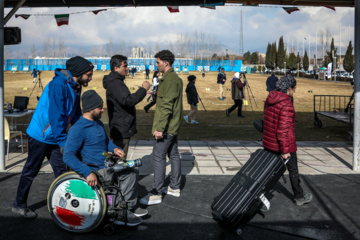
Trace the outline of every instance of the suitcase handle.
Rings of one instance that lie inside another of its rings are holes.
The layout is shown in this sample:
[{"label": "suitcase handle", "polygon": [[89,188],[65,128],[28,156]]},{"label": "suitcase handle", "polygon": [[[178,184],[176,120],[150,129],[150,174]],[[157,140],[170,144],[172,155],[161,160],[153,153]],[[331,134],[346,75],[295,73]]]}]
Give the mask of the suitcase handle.
[{"label": "suitcase handle", "polygon": [[285,166],[291,158],[290,157],[286,159],[283,159],[284,161]]}]

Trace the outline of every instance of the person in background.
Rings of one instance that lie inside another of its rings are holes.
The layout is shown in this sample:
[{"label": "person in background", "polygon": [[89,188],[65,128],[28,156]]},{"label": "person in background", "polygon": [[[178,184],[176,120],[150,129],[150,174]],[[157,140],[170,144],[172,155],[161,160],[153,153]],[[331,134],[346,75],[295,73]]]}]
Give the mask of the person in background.
[{"label": "person in background", "polygon": [[217,83],[219,87],[219,91],[220,95],[219,99],[224,101],[223,94],[224,85],[226,81],[226,76],[224,68],[221,68],[221,73],[220,71],[217,77]]},{"label": "person in background", "polygon": [[[174,54],[168,50],[162,50],[155,55],[157,62],[157,69],[164,75],[160,80],[158,89],[157,104],[154,117],[152,132],[156,141],[153,149],[154,171],[154,177],[153,188],[148,194],[148,195],[140,199],[140,203],[144,205],[150,205],[162,203],[162,193],[180,198],[181,168],[181,164],[180,155],[178,149],[178,142],[177,137],[181,124],[183,109],[182,101],[183,87],[183,83],[172,67],[175,60]],[[166,170],[166,154],[170,158],[171,166],[170,186],[163,188]]]},{"label": "person in background", "polygon": [[202,76],[204,79],[205,75],[205,70],[206,69],[202,68]]},{"label": "person in background", "polygon": [[144,107],[145,112],[148,113],[149,109],[154,105],[156,104],[156,99],[158,90],[159,80],[160,73],[159,71],[155,71],[153,75],[152,85],[151,90],[151,94],[152,100],[149,104]]},{"label": "person in background", "polygon": [[82,86],[87,87],[92,78],[94,65],[91,62],[80,56],[76,56],[66,61],[66,69],[56,69],[54,78],[45,88],[40,98],[33,116],[29,125],[26,131],[28,136],[28,157],[25,163],[19,182],[17,190],[17,194],[12,207],[12,212],[17,215],[27,218],[36,218],[37,214],[27,207],[27,200],[31,185],[42,166],[43,161],[46,156],[51,165],[56,178],[67,171],[65,163],[63,161],[63,153],[67,136],[67,130],[70,125],[74,125],[81,116],[80,98]]},{"label": "person in background", "polygon": [[241,79],[243,75],[242,73],[242,75],[238,72],[237,71],[234,75],[234,77],[231,81],[231,90],[232,98],[234,102],[234,105],[228,109],[226,109],[226,116],[229,116],[231,112],[237,108],[238,108],[238,112],[237,117],[239,118],[243,118],[242,111],[243,99],[245,99],[245,95],[244,94],[243,89],[246,85],[247,81],[246,82],[246,78],[244,78],[244,83],[242,83]]},{"label": "person in background", "polygon": [[37,70],[34,68],[31,74],[31,76],[33,76],[34,77],[33,82],[34,84],[36,82],[37,78]]},{"label": "person in background", "polygon": [[265,102],[264,107],[263,140],[262,140],[264,149],[265,149],[280,155],[284,159],[290,159],[286,165],[289,172],[290,179],[296,205],[300,206],[304,204],[309,203],[312,199],[312,193],[305,193],[300,185],[300,179],[298,167],[297,157],[296,153],[297,149],[295,133],[295,110],[291,101],[290,98],[295,93],[296,87],[296,81],[293,76],[289,74],[279,79],[276,83],[276,89],[270,92]]},{"label": "person in background", "polygon": [[149,75],[150,71],[149,68],[146,68],[145,71],[146,75],[146,79],[149,79]]},{"label": "person in background", "polygon": [[110,132],[110,136],[115,144],[123,149],[125,153],[125,159],[127,155],[130,139],[133,135],[137,133],[136,124],[136,110],[135,105],[142,101],[150,87],[150,83],[148,81],[144,81],[141,86],[135,93],[131,94],[124,81],[129,70],[127,63],[127,57],[120,55],[113,55],[110,61],[111,73],[103,77],[103,86],[106,90],[106,95],[108,111]]},{"label": "person in background", "polygon": [[267,87],[266,91],[270,92],[274,90],[275,90],[275,85],[278,80],[278,79],[273,72],[272,74],[271,72],[271,76],[268,77],[266,81],[266,85]]},{"label": "person in background", "polygon": [[200,124],[195,119],[196,114],[198,110],[197,106],[198,102],[198,94],[195,85],[196,80],[196,76],[192,75],[188,76],[188,78],[189,82],[186,89],[187,100],[190,105],[190,108],[191,110],[184,118],[187,123],[196,124]]}]

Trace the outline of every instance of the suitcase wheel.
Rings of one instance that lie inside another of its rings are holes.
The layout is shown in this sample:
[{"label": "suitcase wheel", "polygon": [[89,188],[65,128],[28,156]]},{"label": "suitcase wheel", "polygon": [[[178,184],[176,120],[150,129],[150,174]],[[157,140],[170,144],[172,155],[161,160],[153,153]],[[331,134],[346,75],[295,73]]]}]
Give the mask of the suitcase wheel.
[{"label": "suitcase wheel", "polygon": [[239,228],[237,229],[236,230],[236,234],[240,236],[242,234],[242,230],[243,229]]}]

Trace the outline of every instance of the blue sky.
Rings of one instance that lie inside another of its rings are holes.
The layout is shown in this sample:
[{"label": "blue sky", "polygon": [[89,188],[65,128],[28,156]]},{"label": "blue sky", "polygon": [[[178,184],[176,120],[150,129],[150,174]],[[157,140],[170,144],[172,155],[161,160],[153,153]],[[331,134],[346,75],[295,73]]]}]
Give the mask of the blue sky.
[{"label": "blue sky", "polygon": [[[6,26],[19,26],[22,30],[22,44],[6,48],[12,51],[20,51],[24,54],[29,54],[33,43],[39,52],[42,48],[43,42],[49,38],[62,39],[69,51],[75,51],[82,47],[85,51],[93,47],[99,47],[111,41],[116,42],[126,41],[128,46],[135,45],[147,48],[151,45],[159,44],[160,49],[171,41],[175,45],[178,34],[187,34],[192,40],[195,32],[204,32],[206,36],[213,40],[216,39],[221,46],[220,51],[227,49],[231,52],[239,52],[240,26],[240,9],[243,14],[243,33],[244,51],[254,51],[265,52],[267,44],[278,40],[283,34],[285,42],[294,43],[296,50],[298,44],[301,55],[304,36],[308,39],[310,33],[311,48],[315,49],[315,40],[316,32],[318,33],[317,44],[319,49],[321,32],[329,32],[334,39],[337,46],[341,46],[344,54],[349,40],[353,40],[354,34],[354,8],[337,8],[333,11],[324,7],[299,7],[301,10],[288,15],[280,6],[249,7],[232,5],[230,6],[218,6],[215,10],[205,9],[198,7],[180,7],[180,13],[170,13],[166,7],[127,7],[108,10],[95,15],[91,12],[70,15],[69,25],[57,27],[54,16],[32,16],[27,20],[13,17]],[[100,8],[23,8],[18,10],[17,14],[57,14],[96,10]],[[6,14],[11,9],[5,9]],[[308,40],[304,43],[308,47]]]}]

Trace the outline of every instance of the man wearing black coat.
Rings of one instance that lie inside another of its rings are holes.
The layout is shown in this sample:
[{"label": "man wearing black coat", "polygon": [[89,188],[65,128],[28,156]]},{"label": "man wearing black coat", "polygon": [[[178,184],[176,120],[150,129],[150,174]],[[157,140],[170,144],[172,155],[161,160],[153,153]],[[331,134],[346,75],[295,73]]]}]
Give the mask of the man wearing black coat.
[{"label": "man wearing black coat", "polygon": [[106,95],[108,111],[110,132],[110,136],[113,140],[114,144],[123,149],[125,153],[125,159],[127,155],[130,138],[137,132],[136,125],[136,110],[135,105],[141,101],[142,101],[150,87],[150,83],[148,81],[144,81],[139,89],[135,93],[131,94],[128,88],[124,82],[124,80],[128,73],[129,69],[127,63],[127,57],[120,55],[113,55],[110,61],[111,73],[103,77],[103,86],[106,90]]},{"label": "man wearing black coat", "polygon": [[278,79],[273,72],[272,74],[271,72],[271,76],[267,78],[266,84],[267,88],[266,92],[267,91],[270,92],[274,90],[275,90],[275,85],[278,80]]}]

